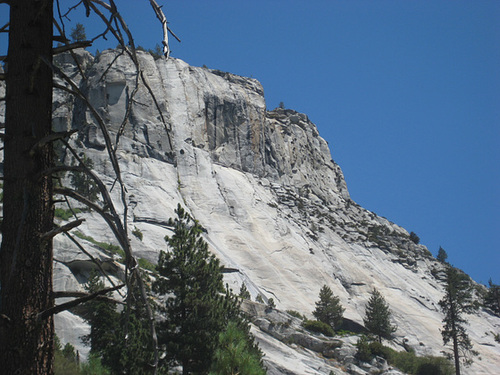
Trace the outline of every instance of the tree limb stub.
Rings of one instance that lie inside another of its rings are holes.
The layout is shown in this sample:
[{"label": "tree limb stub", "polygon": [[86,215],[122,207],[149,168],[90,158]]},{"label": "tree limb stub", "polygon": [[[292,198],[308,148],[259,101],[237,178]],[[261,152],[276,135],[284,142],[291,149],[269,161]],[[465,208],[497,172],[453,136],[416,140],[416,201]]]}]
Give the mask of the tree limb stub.
[{"label": "tree limb stub", "polygon": [[58,234],[65,232],[66,232],[77,227],[82,224],[85,220],[86,219],[78,219],[60,227],[56,228],[51,231],[44,233],[41,237],[42,240],[46,241],[50,240]]}]

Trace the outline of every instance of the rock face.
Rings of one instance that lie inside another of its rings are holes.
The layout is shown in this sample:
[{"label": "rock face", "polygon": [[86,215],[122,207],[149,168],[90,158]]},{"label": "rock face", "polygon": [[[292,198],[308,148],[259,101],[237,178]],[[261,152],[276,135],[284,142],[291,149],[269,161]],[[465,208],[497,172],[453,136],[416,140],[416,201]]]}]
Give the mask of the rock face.
[{"label": "rock face", "polygon": [[[328,145],[306,115],[287,109],[266,110],[262,87],[258,81],[210,69],[193,67],[178,59],[154,60],[148,53],[139,53],[141,72],[139,90],[133,90],[137,75],[129,59],[114,50],[107,50],[95,59],[83,50],[78,56],[86,67],[84,80],[63,55],[56,62],[75,79],[105,122],[113,137],[122,133],[118,145],[120,166],[128,194],[125,202],[130,233],[135,228],[143,234],[142,241],[131,235],[131,241],[137,256],[156,263],[159,250],[166,247],[163,237],[170,233],[165,224],[179,202],[207,229],[205,240],[229,271],[225,280],[236,292],[244,282],[254,299],[259,295],[266,301],[272,297],[279,310],[296,310],[310,317],[321,286],[326,284],[339,296],[349,320],[361,324],[370,291],[376,287],[390,304],[397,329],[395,343],[403,344],[403,340],[419,354],[439,355],[443,348],[440,333],[442,316],[437,305],[443,294],[442,264],[436,261],[424,246],[414,244],[405,229],[359,206],[351,200],[340,168],[332,159]],[[54,127],[58,130],[78,129],[78,135],[70,142],[93,161],[96,173],[111,187],[115,181],[104,148],[105,142],[95,118],[83,102],[70,100],[65,92],[55,91]],[[301,344],[285,345],[262,321],[253,328],[265,353],[270,373],[304,374],[346,373],[338,368],[317,366],[320,352],[313,350],[314,340],[296,336]],[[482,358],[466,374],[493,374],[500,364],[500,344],[494,341],[493,334],[500,332],[500,319],[482,311],[470,317],[469,333]],[[68,238],[58,237],[55,242],[56,288],[68,290],[80,289],[94,265]],[[102,249],[98,242],[117,243],[96,213],[82,213],[86,221],[79,230],[86,236],[83,242],[99,264],[113,277],[121,279],[124,270],[115,257]],[[79,317],[67,312],[55,321],[63,343],[69,340],[84,354],[86,349],[77,340],[77,329],[83,335],[87,329]],[[367,373],[352,364],[350,373]],[[127,109],[128,98],[134,94],[134,105]],[[342,350],[331,346],[332,359]],[[120,202],[118,188],[110,192]],[[155,93],[156,102],[151,99],[150,90]],[[107,71],[107,65],[114,61],[113,67]]]}]

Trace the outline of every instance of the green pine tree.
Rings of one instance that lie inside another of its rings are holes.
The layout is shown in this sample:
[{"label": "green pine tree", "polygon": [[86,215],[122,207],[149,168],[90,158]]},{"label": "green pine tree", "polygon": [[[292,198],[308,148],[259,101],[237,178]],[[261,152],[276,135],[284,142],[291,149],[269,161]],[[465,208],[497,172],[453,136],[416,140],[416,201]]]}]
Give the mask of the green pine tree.
[{"label": "green pine tree", "polygon": [[437,260],[443,263],[446,263],[448,256],[445,250],[440,246],[437,256]]},{"label": "green pine tree", "polygon": [[489,281],[489,286],[488,290],[485,295],[484,298],[483,302],[484,306],[492,310],[495,315],[500,316],[500,285],[497,285],[493,283],[491,279]]},{"label": "green pine tree", "polygon": [[449,266],[446,271],[446,277],[445,294],[442,300],[438,301],[444,316],[443,321],[444,325],[441,332],[445,346],[451,341],[453,348],[453,356],[455,363],[455,367],[456,375],[460,375],[460,364],[462,363],[466,366],[472,364],[474,356],[479,355],[474,349],[465,328],[467,321],[464,317],[464,314],[470,314],[477,310],[477,305],[473,299],[473,287],[470,279],[466,274],[459,272],[456,268]]},{"label": "green pine tree", "polygon": [[396,331],[397,327],[392,325],[390,321],[392,315],[389,307],[385,300],[378,290],[374,288],[371,294],[371,296],[365,309],[364,325],[369,331],[377,337],[379,343],[381,344],[382,338],[391,338],[392,334]]},{"label": "green pine tree", "polygon": [[242,284],[239,292],[239,297],[243,299],[247,299],[249,300],[251,299],[251,295],[246,286],[243,282]]},{"label": "green pine tree", "polygon": [[86,38],[86,33],[85,28],[82,23],[77,23],[75,27],[71,30],[70,36],[73,42],[79,42],[84,41],[88,38]]},{"label": "green pine tree", "polygon": [[[87,311],[84,315],[84,318],[90,326],[90,333],[83,337],[83,341],[90,346],[90,353],[102,358],[102,362],[104,366],[111,368],[115,360],[114,356],[109,355],[115,347],[120,328],[119,323],[119,314],[116,310],[116,305],[107,301],[95,299],[85,304]],[[85,288],[89,293],[95,293],[105,288],[104,282],[102,281],[98,272],[93,271],[90,275]]]},{"label": "green pine tree", "polygon": [[[143,375],[151,373],[152,368],[149,364],[152,360],[153,353],[149,325],[144,307],[140,300],[136,298],[137,292],[133,286],[129,290],[128,303],[121,312],[118,312],[114,303],[108,301],[94,300],[87,303],[88,314],[84,317],[91,326],[90,334],[82,338],[91,346],[90,355],[100,358],[102,365],[109,370],[111,374],[120,374]],[[97,273],[93,272],[90,276],[86,288],[91,293],[104,289],[104,284]]]},{"label": "green pine tree", "polygon": [[[71,172],[70,176],[71,178],[71,183],[74,187],[75,191],[80,194],[87,198],[93,202],[97,201],[100,191],[97,184],[95,182],[89,175],[83,172]],[[93,169],[94,165],[92,160],[85,155],[83,155],[82,160],[83,164],[87,166],[91,170]]]},{"label": "green pine tree", "polygon": [[214,355],[212,369],[209,375],[231,375],[235,374],[244,375],[265,375],[266,373],[262,364],[262,354],[258,348],[253,342],[253,339],[246,330],[237,323],[230,321],[225,330],[219,334],[219,339],[217,348]]},{"label": "green pine tree", "polygon": [[174,228],[173,236],[165,238],[170,248],[169,252],[161,252],[158,264],[159,277],[153,284],[153,291],[165,296],[165,304],[159,308],[168,318],[158,326],[158,340],[165,352],[164,361],[170,365],[182,365],[184,374],[193,373],[206,374],[210,368],[220,332],[224,330],[229,321],[240,319],[239,303],[237,298],[224,288],[222,277],[222,267],[214,255],[209,253],[207,244],[201,236],[203,229],[179,204],[176,212],[177,218],[169,220],[169,225]]},{"label": "green pine tree", "polygon": [[343,313],[345,310],[341,305],[339,297],[333,295],[332,290],[328,286],[324,285],[321,289],[319,295],[319,301],[316,302],[316,308],[313,313],[316,319],[329,325],[334,329],[335,329],[341,326],[343,321]]}]

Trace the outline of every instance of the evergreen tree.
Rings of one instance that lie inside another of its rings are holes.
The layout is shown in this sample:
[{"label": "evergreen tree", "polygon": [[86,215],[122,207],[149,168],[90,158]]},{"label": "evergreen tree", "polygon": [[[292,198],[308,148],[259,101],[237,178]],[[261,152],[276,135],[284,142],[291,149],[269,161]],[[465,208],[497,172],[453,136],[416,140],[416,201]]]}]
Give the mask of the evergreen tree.
[{"label": "evergreen tree", "polygon": [[[85,343],[90,346],[90,354],[102,357],[102,364],[110,369],[115,362],[118,350],[115,350],[116,343],[120,328],[119,325],[120,317],[115,305],[109,302],[96,299],[85,303],[88,312],[84,315],[84,318],[90,326],[90,333],[82,338]],[[97,272],[93,271],[90,275],[85,288],[89,293],[95,293],[105,288],[104,284]],[[110,355],[113,351],[114,355]]]},{"label": "evergreen tree", "polygon": [[[121,313],[116,311],[116,305],[108,301],[94,300],[87,303],[89,313],[85,318],[91,327],[90,334],[82,338],[91,346],[90,354],[101,358],[101,362],[104,367],[110,370],[111,374],[131,374],[136,375],[151,374],[151,369],[148,364],[152,356],[150,333],[143,304],[135,298],[137,291],[132,287],[129,291],[129,299],[128,304]],[[104,288],[104,284],[97,273],[92,273],[86,288],[91,294]]]},{"label": "evergreen tree", "polygon": [[222,268],[215,256],[209,253],[207,244],[201,236],[203,229],[179,204],[176,212],[177,218],[169,220],[169,225],[174,228],[174,235],[165,238],[171,251],[160,253],[158,265],[159,278],[153,284],[154,291],[165,296],[165,304],[160,309],[165,313],[167,320],[158,326],[158,340],[165,352],[164,361],[171,365],[183,365],[183,374],[194,373],[206,374],[210,367],[217,344],[219,333],[223,331],[230,320],[241,321],[238,300],[229,291],[225,291],[222,279]]},{"label": "evergreen tree", "polygon": [[489,281],[489,287],[487,293],[485,294],[483,302],[484,306],[492,310],[495,315],[500,316],[500,285],[497,285],[493,283],[491,279]]},{"label": "evergreen tree", "polygon": [[478,354],[474,349],[465,328],[467,322],[463,315],[471,313],[478,309],[473,300],[473,287],[469,277],[465,274],[450,266],[446,270],[446,276],[445,295],[439,302],[441,309],[445,316],[443,320],[444,325],[441,332],[445,346],[451,341],[453,346],[453,353],[456,375],[460,375],[460,366],[461,360],[467,366],[473,362],[472,357]]},{"label": "evergreen tree", "polygon": [[79,42],[84,41],[87,39],[86,36],[85,28],[81,23],[77,23],[75,27],[73,28],[72,28],[70,36],[73,42]]},{"label": "evergreen tree", "polygon": [[332,290],[325,284],[321,289],[319,295],[319,300],[316,304],[316,308],[313,313],[316,319],[329,325],[334,329],[339,327],[342,323],[343,319],[343,313],[345,310],[342,306],[340,302],[339,297],[333,295]]},{"label": "evergreen tree", "polygon": [[448,256],[445,250],[441,247],[440,246],[437,256],[437,260],[443,263],[446,263]]},{"label": "evergreen tree", "polygon": [[411,232],[409,236],[409,238],[413,243],[418,244],[420,243],[420,239],[418,235],[416,233],[412,232]]},{"label": "evergreen tree", "polygon": [[217,348],[215,352],[212,368],[211,375],[231,375],[235,374],[244,375],[264,375],[266,374],[261,361],[262,354],[258,348],[253,342],[253,339],[245,329],[242,329],[240,325],[231,321],[223,332],[219,334],[219,339]]},{"label": "evergreen tree", "polygon": [[239,293],[239,297],[243,299],[247,299],[250,300],[251,298],[250,292],[249,292],[244,283],[242,283]]},{"label": "evergreen tree", "polygon": [[[95,182],[90,176],[83,172],[71,172],[71,182],[76,192],[84,196],[90,200],[94,202],[98,199],[99,189]],[[83,154],[82,161],[91,171],[94,166],[92,159]]]},{"label": "evergreen tree", "polygon": [[370,332],[377,336],[378,342],[381,343],[382,337],[386,338],[390,338],[397,328],[396,326],[391,325],[390,321],[391,317],[391,312],[388,305],[383,297],[378,290],[374,288],[365,310],[364,325]]}]

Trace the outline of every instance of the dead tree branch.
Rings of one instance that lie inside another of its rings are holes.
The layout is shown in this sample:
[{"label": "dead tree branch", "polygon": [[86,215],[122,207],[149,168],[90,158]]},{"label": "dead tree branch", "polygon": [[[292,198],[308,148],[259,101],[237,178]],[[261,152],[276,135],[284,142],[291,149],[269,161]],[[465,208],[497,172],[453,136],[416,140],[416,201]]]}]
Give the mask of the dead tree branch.
[{"label": "dead tree branch", "polygon": [[67,232],[77,227],[82,224],[85,220],[86,219],[79,219],[74,221],[60,227],[58,227],[49,232],[45,233],[41,236],[42,240],[46,241],[50,240],[58,234],[65,232]]},{"label": "dead tree branch", "polygon": [[39,321],[43,320],[52,315],[68,310],[81,304],[89,301],[98,297],[119,289],[125,286],[125,284],[121,284],[114,287],[107,288],[80,298],[64,303],[60,305],[57,305],[38,314],[37,315],[37,320]]}]

